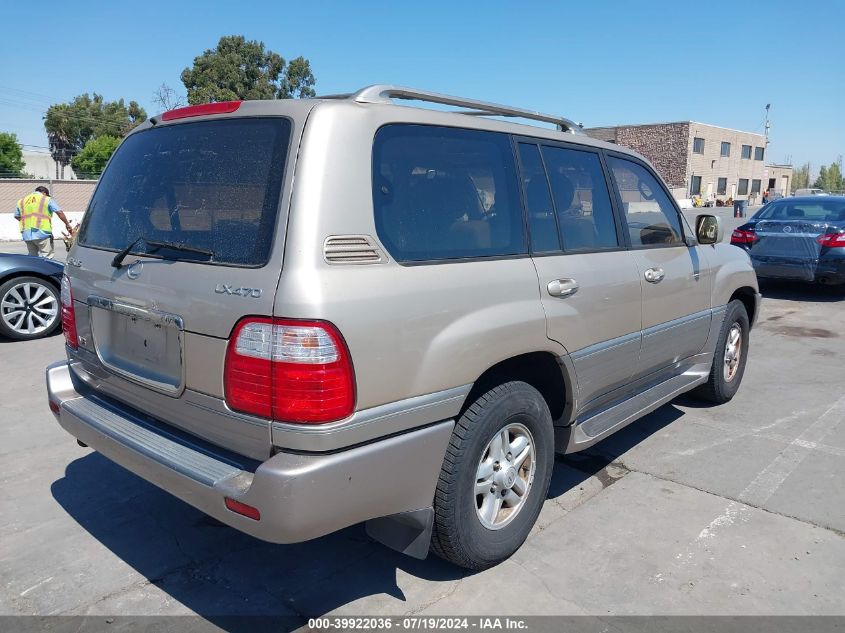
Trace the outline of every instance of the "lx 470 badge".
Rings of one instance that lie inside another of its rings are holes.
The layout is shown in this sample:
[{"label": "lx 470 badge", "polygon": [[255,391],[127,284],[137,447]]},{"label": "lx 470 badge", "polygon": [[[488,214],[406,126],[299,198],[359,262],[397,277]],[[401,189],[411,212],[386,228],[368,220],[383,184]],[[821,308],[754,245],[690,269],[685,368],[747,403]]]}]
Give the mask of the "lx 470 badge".
[{"label": "lx 470 badge", "polygon": [[230,285],[226,284],[216,284],[215,293],[222,294],[240,296],[245,297],[260,298],[264,289],[243,287],[234,288]]}]

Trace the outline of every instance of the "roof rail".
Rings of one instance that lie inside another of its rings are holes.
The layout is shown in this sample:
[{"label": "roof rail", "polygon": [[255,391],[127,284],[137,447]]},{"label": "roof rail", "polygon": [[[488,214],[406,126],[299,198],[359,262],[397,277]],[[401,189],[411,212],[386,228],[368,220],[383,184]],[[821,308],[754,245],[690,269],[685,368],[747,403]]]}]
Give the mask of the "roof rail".
[{"label": "roof rail", "polygon": [[496,116],[515,117],[555,124],[559,130],[572,133],[580,133],[581,125],[567,118],[503,105],[410,88],[391,85],[371,85],[349,95],[331,95],[318,98],[348,98],[360,103],[389,104],[394,99],[412,100],[468,108],[472,110],[459,113],[477,116]]}]

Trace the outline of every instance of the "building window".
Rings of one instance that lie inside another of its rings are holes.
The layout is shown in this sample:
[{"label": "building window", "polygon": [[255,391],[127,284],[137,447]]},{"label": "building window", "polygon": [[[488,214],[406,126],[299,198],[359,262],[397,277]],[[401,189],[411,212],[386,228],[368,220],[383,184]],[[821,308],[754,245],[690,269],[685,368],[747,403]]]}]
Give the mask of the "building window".
[{"label": "building window", "polygon": [[759,179],[753,179],[751,182],[751,193],[754,194],[759,194],[761,189],[761,180]]},{"label": "building window", "polygon": [[701,193],[701,176],[692,176],[691,180],[690,193],[691,196],[698,195]]},{"label": "building window", "polygon": [[742,145],[742,152],[741,157],[744,159],[751,159],[752,153],[752,146],[748,145]]},{"label": "building window", "polygon": [[727,178],[718,178],[717,185],[717,195],[726,195],[727,189]]},{"label": "building window", "polygon": [[722,142],[721,145],[721,149],[720,156],[724,157],[728,157],[730,156],[731,144],[730,142]]},{"label": "building window", "polygon": [[762,147],[755,147],[754,154],[754,159],[758,161],[760,161],[764,160],[764,148]]},{"label": "building window", "polygon": [[737,195],[748,195],[748,186],[749,180],[740,178],[738,182],[738,186]]},{"label": "building window", "polygon": [[703,154],[705,146],[705,139],[699,137],[695,137],[693,144],[693,152],[699,154]]}]

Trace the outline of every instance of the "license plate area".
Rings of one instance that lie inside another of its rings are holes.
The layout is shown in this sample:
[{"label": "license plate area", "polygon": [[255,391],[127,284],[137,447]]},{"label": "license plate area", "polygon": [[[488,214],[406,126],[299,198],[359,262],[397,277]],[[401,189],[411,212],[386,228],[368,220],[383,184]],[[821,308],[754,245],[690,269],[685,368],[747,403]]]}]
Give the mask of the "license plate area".
[{"label": "license plate area", "polygon": [[99,297],[92,296],[88,299],[92,341],[97,355],[103,366],[113,373],[149,388],[173,396],[179,396],[184,388],[183,335],[183,320],[177,315],[153,310],[149,310]]}]

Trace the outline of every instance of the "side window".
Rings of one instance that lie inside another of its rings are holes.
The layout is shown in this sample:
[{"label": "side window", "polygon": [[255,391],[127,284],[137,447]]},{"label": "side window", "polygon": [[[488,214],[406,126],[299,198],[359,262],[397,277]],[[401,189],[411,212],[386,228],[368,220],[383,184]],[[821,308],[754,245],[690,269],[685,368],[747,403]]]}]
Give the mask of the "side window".
[{"label": "side window", "polygon": [[373,197],[376,229],[379,237],[395,260],[403,262],[522,254],[527,252],[515,164],[509,138],[501,133],[409,124],[392,124],[381,128],[375,136],[373,155]]},{"label": "side window", "polygon": [[683,245],[683,234],[678,213],[667,195],[654,176],[640,164],[616,157],[610,156],[608,161],[620,195],[631,241],[633,247],[664,245]]},{"label": "side window", "polygon": [[590,250],[617,247],[619,244],[610,196],[598,154],[591,152],[544,145],[542,152],[549,175],[564,251]]},{"label": "side window", "polygon": [[538,146],[533,144],[519,143],[519,150],[522,169],[522,176],[526,206],[528,214],[532,246],[533,252],[547,252],[560,250],[560,242],[558,236],[558,230],[545,170],[543,165]]}]

